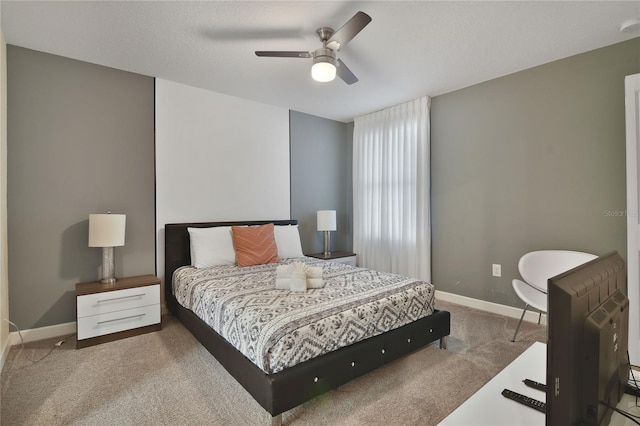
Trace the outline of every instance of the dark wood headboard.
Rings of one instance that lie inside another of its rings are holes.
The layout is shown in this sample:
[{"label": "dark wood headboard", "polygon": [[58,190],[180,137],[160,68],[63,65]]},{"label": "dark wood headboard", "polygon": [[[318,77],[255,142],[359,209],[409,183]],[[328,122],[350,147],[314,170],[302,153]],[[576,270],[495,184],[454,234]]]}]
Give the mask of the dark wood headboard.
[{"label": "dark wood headboard", "polygon": [[172,282],[173,272],[179,267],[191,264],[190,251],[190,240],[187,228],[203,228],[225,226],[260,225],[271,223],[278,225],[294,225],[299,224],[297,220],[274,220],[270,221],[247,221],[225,222],[178,223],[165,225],[165,273],[164,277],[165,285],[165,295],[167,302],[172,296]]}]

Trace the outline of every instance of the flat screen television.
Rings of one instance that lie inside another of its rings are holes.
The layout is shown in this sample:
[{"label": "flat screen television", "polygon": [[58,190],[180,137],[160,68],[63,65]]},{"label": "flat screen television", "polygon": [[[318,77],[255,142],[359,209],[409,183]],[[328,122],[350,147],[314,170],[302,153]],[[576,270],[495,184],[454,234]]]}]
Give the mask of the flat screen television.
[{"label": "flat screen television", "polygon": [[628,380],[629,366],[627,353],[628,343],[629,301],[626,295],[626,271],[624,262],[617,252],[611,252],[548,280],[548,331],[547,354],[546,426],[567,425],[608,425],[613,411],[623,394]]}]

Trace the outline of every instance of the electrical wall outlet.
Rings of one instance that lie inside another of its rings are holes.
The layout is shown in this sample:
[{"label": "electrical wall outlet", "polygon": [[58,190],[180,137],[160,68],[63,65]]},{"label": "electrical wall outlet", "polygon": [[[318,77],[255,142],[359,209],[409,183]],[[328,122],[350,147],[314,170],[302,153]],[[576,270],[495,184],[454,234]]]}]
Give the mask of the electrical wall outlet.
[{"label": "electrical wall outlet", "polygon": [[492,275],[495,277],[501,277],[501,265],[499,264],[492,264]]}]

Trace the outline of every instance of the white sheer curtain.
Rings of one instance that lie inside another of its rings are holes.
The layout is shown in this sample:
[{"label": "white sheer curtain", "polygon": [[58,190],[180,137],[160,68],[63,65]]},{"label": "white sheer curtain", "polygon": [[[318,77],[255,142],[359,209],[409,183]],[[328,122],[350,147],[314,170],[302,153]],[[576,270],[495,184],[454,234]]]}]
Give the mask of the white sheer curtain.
[{"label": "white sheer curtain", "polygon": [[359,265],[377,270],[396,273],[429,281],[431,277],[430,252],[430,105],[431,99],[427,96],[354,119],[353,158],[353,203],[354,249],[358,256]]}]

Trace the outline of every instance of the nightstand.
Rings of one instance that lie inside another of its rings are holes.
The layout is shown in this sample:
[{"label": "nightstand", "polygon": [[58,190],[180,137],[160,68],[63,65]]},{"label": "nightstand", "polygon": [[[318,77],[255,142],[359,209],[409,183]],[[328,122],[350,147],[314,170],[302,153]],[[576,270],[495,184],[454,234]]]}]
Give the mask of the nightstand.
[{"label": "nightstand", "polygon": [[341,263],[350,265],[356,267],[356,259],[357,257],[355,253],[338,251],[333,251],[326,255],[325,257],[324,253],[318,253],[310,254],[306,255],[306,256],[315,258],[336,263]]},{"label": "nightstand", "polygon": [[160,281],[155,275],[144,275],[126,278],[120,278],[114,283],[108,284],[97,282],[76,283],[77,313],[77,348],[81,348],[153,331],[161,330],[160,285]]}]

